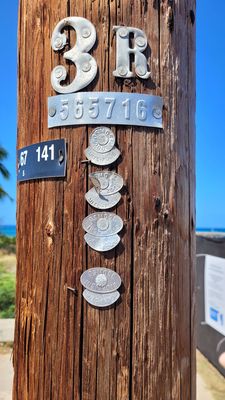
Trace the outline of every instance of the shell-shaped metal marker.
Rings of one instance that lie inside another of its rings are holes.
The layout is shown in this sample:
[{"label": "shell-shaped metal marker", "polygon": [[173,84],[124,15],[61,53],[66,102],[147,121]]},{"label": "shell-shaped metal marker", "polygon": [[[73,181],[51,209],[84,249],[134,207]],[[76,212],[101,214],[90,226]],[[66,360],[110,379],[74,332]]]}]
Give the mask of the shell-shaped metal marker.
[{"label": "shell-shaped metal marker", "polygon": [[104,196],[100,193],[97,192],[95,188],[91,188],[85,195],[85,197],[88,202],[91,206],[95,208],[104,210],[109,209],[113,207],[119,202],[121,198],[121,194],[120,193],[116,193],[109,196]]},{"label": "shell-shaped metal marker", "polygon": [[99,153],[94,150],[89,146],[84,152],[88,160],[89,160],[94,164],[103,166],[111,164],[117,160],[120,155],[121,154],[119,150],[115,147],[110,151],[106,153]]},{"label": "shell-shaped metal marker", "polygon": [[113,149],[115,142],[115,136],[111,129],[108,128],[103,126],[104,127],[98,127],[94,129],[90,136],[89,142],[92,149],[98,153],[104,153],[108,152]]},{"label": "shell-shaped metal marker", "polygon": [[84,237],[85,240],[88,245],[94,250],[101,252],[108,251],[114,248],[119,244],[120,240],[120,239],[119,235],[116,234],[112,236],[98,237],[91,235],[88,233],[86,233]]},{"label": "shell-shaped metal marker", "polygon": [[83,293],[83,296],[88,303],[96,307],[108,307],[115,303],[119,298],[120,297],[120,293],[117,291],[110,293],[103,294],[92,292],[87,289],[85,289]]},{"label": "shell-shaped metal marker", "polygon": [[96,189],[96,191],[105,196],[108,196],[118,192],[122,189],[124,182],[123,183],[123,178],[118,174],[112,171],[99,171],[97,172],[91,173],[90,172],[89,177]]},{"label": "shell-shaped metal marker", "polygon": [[95,268],[91,268],[87,270],[82,274],[80,279],[81,283],[84,287],[90,291],[98,293],[108,293],[113,292],[118,289],[121,285],[121,279],[119,275],[114,271],[107,268],[97,267]]},{"label": "shell-shaped metal marker", "polygon": [[95,236],[100,237],[105,237],[114,235],[118,233],[123,227],[123,221],[117,214],[108,212],[97,212],[89,215],[83,220],[82,225],[83,229],[88,233]]}]

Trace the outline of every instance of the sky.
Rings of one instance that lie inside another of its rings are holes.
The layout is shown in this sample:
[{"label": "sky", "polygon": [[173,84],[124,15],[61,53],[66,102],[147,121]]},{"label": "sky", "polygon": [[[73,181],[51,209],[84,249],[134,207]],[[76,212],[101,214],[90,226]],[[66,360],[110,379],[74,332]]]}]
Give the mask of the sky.
[{"label": "sky", "polygon": [[6,1],[1,3],[0,11],[2,35],[2,39],[4,36],[4,45],[2,45],[0,56],[0,69],[1,83],[0,106],[0,145],[4,147],[8,152],[8,158],[4,163],[11,175],[10,181],[3,180],[0,175],[0,184],[10,195],[15,200],[11,201],[8,198],[0,202],[0,224],[15,224],[16,214],[16,134],[17,116],[16,112],[17,94],[17,15],[18,1],[16,0]]},{"label": "sky", "polygon": [[[197,187],[196,194],[197,228],[225,228],[225,128],[222,118],[225,114],[225,24],[224,20],[225,10],[225,0],[219,0],[216,7],[212,7],[211,0],[197,1],[197,13],[196,17],[197,31],[197,99],[196,122],[196,180]],[[7,182],[0,177],[0,183],[15,201],[6,200],[0,202],[0,224],[15,224],[16,214],[16,123],[17,117],[16,113],[17,91],[16,85],[17,65],[17,14],[18,0],[12,0],[8,2],[2,2],[0,10],[3,46],[1,50],[0,71],[2,77],[1,85],[0,108],[1,112],[0,143],[8,152],[9,156],[5,164],[11,174],[11,179]]]}]

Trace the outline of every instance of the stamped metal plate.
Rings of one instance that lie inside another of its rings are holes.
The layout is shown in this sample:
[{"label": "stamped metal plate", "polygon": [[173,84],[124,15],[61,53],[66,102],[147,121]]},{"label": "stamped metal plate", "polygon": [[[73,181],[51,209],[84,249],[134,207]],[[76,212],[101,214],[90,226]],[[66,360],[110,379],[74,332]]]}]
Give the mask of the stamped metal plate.
[{"label": "stamped metal plate", "polygon": [[105,153],[113,149],[113,148],[115,144],[115,136],[111,129],[110,129],[106,127],[98,127],[91,133],[89,141],[90,145],[94,151],[95,150],[98,153]]},{"label": "stamped metal plate", "polygon": [[17,177],[17,181],[25,181],[33,179],[38,179],[54,177],[64,177],[66,173],[66,167],[67,157],[65,139],[60,139],[58,140],[53,140],[49,141],[41,142],[22,148],[17,151],[18,166]]},{"label": "stamped metal plate", "polygon": [[120,293],[117,291],[111,293],[101,294],[92,292],[86,289],[85,289],[83,293],[83,296],[88,303],[96,307],[108,307],[115,303],[120,297]]},{"label": "stamped metal plate", "polygon": [[162,111],[163,101],[162,97],[143,94],[110,92],[81,92],[55,96],[48,98],[48,128],[59,126],[76,125],[121,125],[142,126],[162,128]]},{"label": "stamped metal plate", "polygon": [[[150,73],[148,70],[147,60],[143,52],[146,48],[148,44],[146,34],[141,30],[137,28],[125,26],[114,26],[113,29],[116,33],[116,69],[113,73],[113,75],[123,78],[129,78],[135,75],[131,68],[131,60],[130,56],[133,55],[133,63],[132,63],[135,68],[135,74],[139,77],[143,79],[149,79]],[[132,48],[130,46],[130,40],[132,34],[133,40]]]},{"label": "stamped metal plate", "polygon": [[121,154],[119,150],[115,147],[110,151],[106,153],[98,153],[95,151],[90,147],[88,147],[84,152],[87,158],[88,159],[94,164],[103,166],[111,164],[117,160],[120,155]]},{"label": "stamped metal plate", "polygon": [[117,214],[108,212],[97,212],[89,215],[83,220],[82,225],[84,230],[91,235],[97,236],[98,237],[102,237],[111,236],[117,234],[123,227],[123,221]]},{"label": "stamped metal plate", "polygon": [[84,237],[85,240],[88,245],[94,250],[101,252],[108,251],[114,248],[119,244],[120,240],[120,239],[119,235],[116,234],[112,236],[98,237],[91,235],[88,233],[86,233]]},{"label": "stamped metal plate", "polygon": [[121,279],[119,275],[114,271],[110,269],[106,268],[96,267],[98,268],[91,268],[87,270],[82,274],[80,279],[81,283],[84,287],[90,291],[98,293],[108,293],[113,292],[118,289],[121,285]]},{"label": "stamped metal plate", "polygon": [[123,178],[118,174],[114,172],[110,171],[97,171],[99,172],[90,173],[89,176],[96,189],[100,194],[104,196],[108,196],[113,194],[116,193],[122,189],[124,182],[123,183]]},{"label": "stamped metal plate", "polygon": [[103,210],[109,209],[113,207],[119,202],[121,198],[121,194],[120,193],[116,193],[108,196],[104,196],[100,193],[97,192],[95,188],[91,188],[85,195],[85,197],[87,201],[92,207]]},{"label": "stamped metal plate", "polygon": [[[72,82],[68,85],[61,85],[61,82],[65,81],[67,74],[67,70],[63,65],[59,65],[54,68],[51,75],[51,80],[52,86],[58,93],[71,93],[80,90],[88,85],[95,77],[97,73],[97,64],[94,58],[88,53],[95,43],[96,39],[96,30],[92,23],[88,19],[75,16],[62,19],[56,26],[53,32],[51,42],[52,48],[56,51],[62,51],[65,47],[67,51],[63,54],[63,58],[75,64],[76,68],[76,76]],[[68,50],[68,39],[66,34],[64,31],[67,26],[74,29],[76,33],[76,43],[74,47]]]}]

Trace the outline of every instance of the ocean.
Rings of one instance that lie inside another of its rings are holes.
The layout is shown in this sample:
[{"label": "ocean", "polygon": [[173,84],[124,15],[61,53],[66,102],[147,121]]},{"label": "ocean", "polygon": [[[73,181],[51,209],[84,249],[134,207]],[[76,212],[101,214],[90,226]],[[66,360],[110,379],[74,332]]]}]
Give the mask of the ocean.
[{"label": "ocean", "polygon": [[225,228],[198,228],[197,227],[196,232],[208,232],[221,233],[225,233]]},{"label": "ocean", "polygon": [[0,225],[0,234],[11,237],[15,237],[16,235],[16,226],[14,225]]}]

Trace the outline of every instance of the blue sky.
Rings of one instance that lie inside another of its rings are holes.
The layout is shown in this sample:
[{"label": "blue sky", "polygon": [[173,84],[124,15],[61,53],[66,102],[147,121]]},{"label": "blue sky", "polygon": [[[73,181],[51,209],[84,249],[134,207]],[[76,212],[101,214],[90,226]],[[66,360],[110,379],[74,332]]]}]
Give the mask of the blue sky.
[{"label": "blue sky", "polygon": [[10,172],[12,178],[8,181],[3,180],[0,175],[0,183],[7,192],[14,198],[13,203],[7,199],[0,202],[0,224],[15,224],[16,211],[16,128],[16,113],[17,91],[16,83],[17,75],[17,7],[18,1],[16,0],[6,1],[1,3],[0,11],[2,38],[4,37],[4,45],[1,50],[0,68],[1,84],[0,107],[1,112],[0,137],[0,144],[8,151],[9,155],[8,159],[4,163]]},{"label": "blue sky", "polygon": [[225,227],[225,125],[223,119],[225,115],[225,27],[224,19],[225,3],[223,0],[219,0],[216,7],[212,7],[211,1],[198,1],[197,24],[197,111],[196,115],[197,143],[197,227]]},{"label": "blue sky", "polygon": [[[212,7],[211,1],[198,1],[197,21],[197,110],[196,114],[197,142],[196,172],[197,176],[197,227],[205,227],[220,228],[225,227],[225,128],[223,118],[225,111],[225,25],[224,21],[225,9],[225,2],[221,0],[217,3],[217,7]],[[4,188],[15,200],[11,202],[6,199],[0,203],[0,224],[15,224],[16,192],[16,91],[17,16],[17,0],[11,0],[11,2],[2,2],[0,11],[1,19],[2,36],[5,44],[1,52],[0,70],[2,79],[1,86],[0,106],[1,114],[0,144],[8,150],[9,156],[5,163],[11,174],[10,182],[4,181],[0,178],[0,183]]]}]

